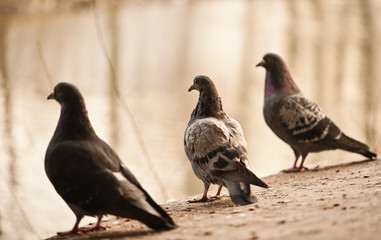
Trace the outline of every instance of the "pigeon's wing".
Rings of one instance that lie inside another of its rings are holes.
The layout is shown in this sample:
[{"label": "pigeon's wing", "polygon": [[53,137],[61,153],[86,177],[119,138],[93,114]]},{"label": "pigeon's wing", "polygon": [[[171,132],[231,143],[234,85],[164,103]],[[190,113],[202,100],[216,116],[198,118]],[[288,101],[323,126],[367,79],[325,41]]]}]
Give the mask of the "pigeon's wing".
[{"label": "pigeon's wing", "polygon": [[248,157],[247,146],[246,140],[245,140],[243,131],[240,125],[235,119],[227,117],[226,126],[228,129],[230,135],[230,139],[231,145],[235,148],[236,148],[240,155],[240,160],[247,168],[251,169],[249,165]]},{"label": "pigeon's wing", "polygon": [[46,173],[57,191],[73,210],[78,209],[85,211],[85,215],[90,215],[89,213],[97,212],[102,209],[106,208],[114,203],[120,198],[119,183],[116,176],[118,164],[111,165],[112,161],[105,160],[107,156],[97,142],[89,141],[79,141],[66,141],[55,144],[52,149],[48,149],[45,164]]},{"label": "pigeon's wing", "polygon": [[137,186],[140,191],[144,193],[144,197],[141,199],[145,199],[145,201],[161,215],[161,217],[165,218],[168,223],[173,226],[177,226],[176,225],[170,216],[156,203],[140,184],[132,173],[123,163],[121,166],[121,171],[126,179],[135,184],[135,186]]},{"label": "pigeon's wing", "polygon": [[220,121],[215,118],[205,118],[203,119],[198,119],[188,126],[185,133],[184,138],[184,145],[186,153],[190,160],[193,161],[199,162],[200,165],[204,165],[205,161],[209,160],[201,158],[206,157],[209,153],[209,158],[211,158],[217,154],[217,152],[222,151],[229,145],[229,133],[224,123]]},{"label": "pigeon's wing", "polygon": [[232,145],[232,136],[224,121],[213,118],[205,118],[194,121],[187,129],[185,133],[185,148],[188,158],[196,164],[197,164],[200,169],[212,175],[239,182],[243,182],[260,186],[268,187],[249,170],[241,160],[242,156],[239,149],[238,149]]},{"label": "pigeon's wing", "polygon": [[137,219],[153,228],[173,228],[175,225],[170,217],[158,206],[141,186],[132,173],[124,166],[115,152],[106,143],[99,139],[95,139],[83,141],[67,141],[56,145],[56,147],[47,153],[48,162],[46,167],[48,175],[57,191],[72,209],[76,214],[87,215],[95,215],[110,214]]},{"label": "pigeon's wing", "polygon": [[280,109],[279,115],[281,123],[288,133],[293,136],[293,138],[299,142],[303,142],[307,143],[312,142],[316,143],[324,139],[339,139],[342,133],[340,129],[329,119],[317,104],[300,95],[294,95],[286,98]]},{"label": "pigeon's wing", "polygon": [[[120,189],[123,199],[121,204],[127,205],[131,205],[136,208],[133,212],[130,206],[130,212],[125,212],[123,208],[112,208],[111,211],[114,215],[125,216],[128,214],[132,217],[140,220],[152,228],[164,228],[173,228],[177,226],[172,219],[151,197],[144,189],[130,170],[122,162],[117,154],[106,143],[99,139],[102,143],[103,150],[106,156],[103,160],[106,168],[109,167],[113,174],[117,179],[120,185],[119,189]],[[117,172],[115,171],[114,165],[118,166]],[[143,215],[147,218],[142,219]],[[164,219],[167,223],[163,222]]]}]

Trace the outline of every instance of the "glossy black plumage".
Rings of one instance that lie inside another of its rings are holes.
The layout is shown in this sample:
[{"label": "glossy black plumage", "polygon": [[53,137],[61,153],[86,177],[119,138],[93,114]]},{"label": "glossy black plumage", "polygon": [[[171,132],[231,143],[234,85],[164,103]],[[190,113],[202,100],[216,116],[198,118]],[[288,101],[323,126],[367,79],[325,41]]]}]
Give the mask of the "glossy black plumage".
[{"label": "glossy black plumage", "polygon": [[[58,193],[68,205],[77,217],[77,221],[71,231],[59,233],[61,235],[71,234],[80,231],[98,230],[104,228],[100,225],[102,216],[107,214],[136,219],[156,230],[167,230],[177,227],[169,215],[150,197],[127,167],[123,163],[111,147],[97,136],[90,123],[83,97],[76,87],[68,83],[58,83],[53,92],[47,99],[56,99],[61,105],[61,113],[57,127],[46,152],[45,161],[45,172]],[[79,222],[86,215],[99,217],[95,228],[78,228]]]}]

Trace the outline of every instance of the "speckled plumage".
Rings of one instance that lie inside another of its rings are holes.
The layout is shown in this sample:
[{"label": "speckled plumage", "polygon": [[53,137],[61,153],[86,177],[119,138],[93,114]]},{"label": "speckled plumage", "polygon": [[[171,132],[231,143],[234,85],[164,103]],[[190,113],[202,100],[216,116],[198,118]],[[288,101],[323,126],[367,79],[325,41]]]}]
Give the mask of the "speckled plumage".
[{"label": "speckled plumage", "polygon": [[[264,117],[267,124],[277,136],[290,145],[294,152],[296,158],[293,167],[284,171],[288,172],[301,170],[305,159],[310,152],[317,152],[325,150],[341,149],[361,154],[369,158],[373,158],[378,155],[370,151],[368,146],[345,135],[333,121],[329,119],[320,107],[315,103],[306,98],[301,92],[293,80],[286,66],[283,61],[278,55],[269,53],[264,56],[262,61],[256,66],[263,66],[266,70],[265,85],[265,97],[263,111]],[[297,162],[300,155],[302,156],[302,163],[297,168]]]},{"label": "speckled plumage", "polygon": [[189,89],[189,91],[196,89],[201,93],[196,107],[193,111],[184,135],[184,144],[185,152],[190,162],[196,176],[203,181],[205,188],[203,197],[199,200],[204,201],[208,200],[207,193],[210,184],[215,184],[227,187],[232,201],[237,204],[249,204],[255,202],[256,198],[251,195],[250,184],[263,187],[267,187],[250,169],[249,165],[245,139],[241,127],[237,121],[231,118],[223,111],[221,100],[213,83],[207,76],[196,76],[194,83]]},{"label": "speckled plumage", "polygon": [[[83,97],[76,87],[68,83],[58,83],[53,92],[47,99],[56,99],[61,105],[61,112],[59,122],[46,152],[45,161],[45,172],[58,193],[68,205],[76,216],[77,220],[72,230],[67,232],[57,233],[61,235],[67,235],[80,231],[84,232],[92,230],[105,229],[100,225],[102,216],[107,214],[136,219],[154,229],[163,230],[175,228],[175,224],[168,214],[158,205],[154,201],[143,188],[131,172],[123,163],[111,147],[97,136],[90,123]],[[86,215],[99,217],[95,228],[78,228],[79,222]]]}]

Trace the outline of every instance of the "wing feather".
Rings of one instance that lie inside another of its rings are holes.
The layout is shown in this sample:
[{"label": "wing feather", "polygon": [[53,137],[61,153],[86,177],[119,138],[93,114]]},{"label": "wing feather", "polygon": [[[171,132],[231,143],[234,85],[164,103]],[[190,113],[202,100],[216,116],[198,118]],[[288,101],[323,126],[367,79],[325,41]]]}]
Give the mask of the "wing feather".
[{"label": "wing feather", "polygon": [[[219,120],[215,118],[204,118],[195,120],[188,128],[185,133],[185,150],[188,157],[197,170],[201,170],[202,173],[195,172],[198,177],[202,178],[206,176],[221,177],[235,181],[258,185],[259,184],[264,186],[265,184],[261,181],[249,170],[248,166],[246,144],[241,127],[239,125],[234,119],[226,118],[228,119]],[[211,181],[207,179],[206,181]]]},{"label": "wing feather", "polygon": [[285,101],[280,110],[280,117],[281,123],[286,130],[299,142],[318,142],[328,137],[337,138],[341,133],[340,129],[330,120],[319,106],[315,103],[309,100],[301,95],[295,95],[290,97]]}]

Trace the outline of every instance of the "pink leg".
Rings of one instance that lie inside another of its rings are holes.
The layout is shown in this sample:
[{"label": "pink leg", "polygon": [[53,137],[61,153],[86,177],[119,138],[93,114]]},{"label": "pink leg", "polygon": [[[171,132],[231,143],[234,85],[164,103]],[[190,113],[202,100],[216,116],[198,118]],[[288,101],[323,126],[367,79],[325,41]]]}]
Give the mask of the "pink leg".
[{"label": "pink leg", "polygon": [[222,189],[222,185],[219,185],[217,192],[215,196],[209,197],[212,199],[220,199],[221,196],[220,195]]},{"label": "pink leg", "polygon": [[210,185],[208,184],[204,184],[204,189],[203,196],[199,199],[193,200],[189,200],[188,203],[192,203],[207,202],[209,199],[207,195],[208,190]]},{"label": "pink leg", "polygon": [[299,172],[301,169],[297,167],[297,163],[300,155],[301,154],[297,153],[296,152],[294,149],[295,155],[295,160],[292,168],[286,169],[281,171],[286,173],[295,172]]},{"label": "pink leg", "polygon": [[303,156],[302,155],[302,159],[301,163],[298,168],[299,170],[299,171],[303,169],[304,168],[305,168],[303,165],[307,155]]},{"label": "pink leg", "polygon": [[73,228],[72,229],[72,230],[64,232],[57,232],[57,235],[62,236],[70,235],[73,234],[78,233],[79,229],[78,227],[79,223],[82,218],[83,217],[78,218],[78,216],[75,224]]},{"label": "pink leg", "polygon": [[98,220],[95,226],[91,227],[83,227],[79,228],[78,226],[80,221],[82,218],[81,216],[81,218],[77,218],[77,220],[72,230],[64,232],[58,232],[57,235],[61,236],[65,236],[78,233],[79,232],[83,232],[85,233],[90,231],[101,230],[105,230],[106,228],[102,226],[101,225],[101,221],[102,217],[98,217]]},{"label": "pink leg", "polygon": [[106,227],[101,226],[101,222],[102,216],[98,217],[98,220],[95,226],[91,227],[82,227],[78,229],[79,231],[84,232],[94,231],[101,230],[106,230]]}]

